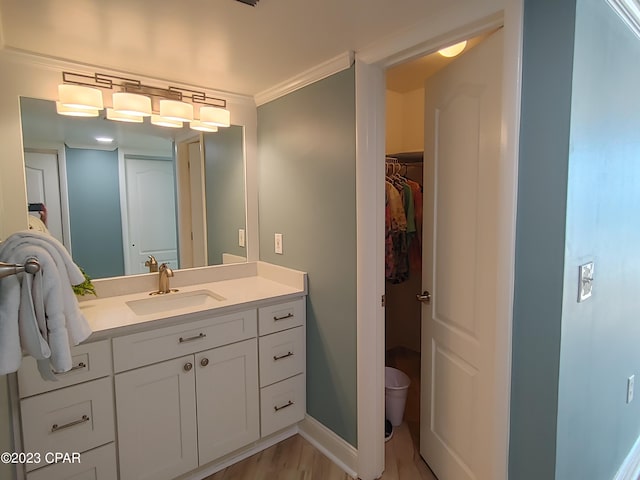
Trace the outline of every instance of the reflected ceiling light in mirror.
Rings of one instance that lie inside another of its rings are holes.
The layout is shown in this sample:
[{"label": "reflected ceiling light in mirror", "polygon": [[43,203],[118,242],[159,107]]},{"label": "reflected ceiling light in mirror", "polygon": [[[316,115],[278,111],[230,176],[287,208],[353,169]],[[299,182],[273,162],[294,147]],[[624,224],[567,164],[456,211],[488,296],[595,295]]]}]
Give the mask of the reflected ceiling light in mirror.
[{"label": "reflected ceiling light in mirror", "polygon": [[96,117],[100,114],[98,109],[81,109],[73,107],[66,107],[59,102],[56,102],[56,110],[58,114],[67,116],[82,117]]},{"label": "reflected ceiling light in mirror", "polygon": [[205,124],[218,127],[230,127],[230,112],[224,108],[209,106],[202,106],[200,109],[200,121]]},{"label": "reflected ceiling light in mirror", "polygon": [[95,137],[95,140],[101,143],[112,143],[114,140],[114,138],[108,137]]},{"label": "reflected ceiling light in mirror", "polygon": [[178,120],[167,118],[160,115],[151,115],[151,124],[164,127],[175,128],[182,128],[183,122]]},{"label": "reflected ceiling light in mirror", "polygon": [[438,53],[443,56],[448,58],[457,56],[466,48],[467,40],[460,42],[445,48],[438,50]]},{"label": "reflected ceiling light in mirror", "polygon": [[92,110],[99,110],[104,109],[102,93],[100,89],[80,85],[60,84],[58,87],[58,97],[59,103],[68,108]]},{"label": "reflected ceiling light in mirror", "polygon": [[218,131],[218,127],[212,126],[204,123],[200,121],[195,120],[190,122],[190,128],[194,130],[199,131],[211,133],[214,133]]},{"label": "reflected ceiling light in mirror", "polygon": [[107,119],[117,121],[132,123],[143,123],[143,116],[130,115],[117,112],[110,108],[107,108],[107,113],[106,115]]},{"label": "reflected ceiling light in mirror", "polygon": [[194,119],[193,110],[193,105],[191,104],[180,101],[163,99],[159,101],[160,117],[167,119],[182,122],[189,122]]},{"label": "reflected ceiling light in mirror", "polygon": [[151,98],[147,96],[133,93],[121,92],[117,92],[112,95],[113,110],[122,114],[146,117],[147,116],[151,116],[152,112],[152,107]]}]

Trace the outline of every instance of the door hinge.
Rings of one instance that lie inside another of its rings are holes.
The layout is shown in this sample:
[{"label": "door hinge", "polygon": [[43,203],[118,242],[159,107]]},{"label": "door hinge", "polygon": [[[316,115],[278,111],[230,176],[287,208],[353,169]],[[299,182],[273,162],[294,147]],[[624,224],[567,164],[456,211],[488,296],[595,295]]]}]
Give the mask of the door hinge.
[{"label": "door hinge", "polygon": [[385,308],[385,302],[386,300],[385,297],[384,293],[381,297],[381,307]]}]

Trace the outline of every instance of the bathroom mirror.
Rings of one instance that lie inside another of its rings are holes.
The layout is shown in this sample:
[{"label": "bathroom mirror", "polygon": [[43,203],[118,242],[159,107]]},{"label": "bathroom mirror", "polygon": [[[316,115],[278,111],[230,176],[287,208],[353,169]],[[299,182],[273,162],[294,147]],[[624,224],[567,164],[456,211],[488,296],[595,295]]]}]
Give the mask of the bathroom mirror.
[{"label": "bathroom mirror", "polygon": [[94,279],[149,272],[145,262],[152,253],[159,263],[166,262],[174,269],[246,261],[245,234],[246,230],[244,128],[236,125],[211,133],[200,134],[188,128],[175,129],[151,125],[148,120],[140,124],[106,120],[103,113],[94,119],[62,116],[56,113],[55,102],[24,97],[20,101],[28,203],[32,206],[31,216],[41,218],[38,203],[46,206],[47,229],[68,248],[77,264]]}]

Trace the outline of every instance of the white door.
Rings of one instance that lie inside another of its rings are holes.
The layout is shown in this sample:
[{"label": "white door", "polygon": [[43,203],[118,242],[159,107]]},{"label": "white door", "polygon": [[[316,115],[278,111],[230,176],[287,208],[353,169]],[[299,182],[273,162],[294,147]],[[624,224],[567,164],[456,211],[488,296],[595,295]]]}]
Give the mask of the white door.
[{"label": "white door", "polygon": [[245,341],[196,354],[196,370],[198,421],[198,447],[200,466],[257,440],[260,435],[259,424],[258,377],[257,342],[255,338]]},{"label": "white door", "polygon": [[149,255],[153,255],[159,264],[165,262],[172,268],[178,268],[175,196],[175,175],[172,161],[132,157],[125,155],[126,199],[125,215],[127,220],[125,230],[125,274],[144,273],[150,271],[144,265]]},{"label": "white door", "polygon": [[189,144],[189,169],[190,177],[191,207],[191,213],[193,260],[193,267],[208,266],[207,255],[206,220],[205,195],[205,176],[204,153],[202,144],[200,141]]},{"label": "white door", "polygon": [[495,338],[497,235],[497,201],[501,131],[501,83],[503,34],[499,31],[466,53],[427,81],[425,88],[425,131],[423,289],[431,293],[431,303],[423,302],[422,315],[421,422],[420,453],[440,480],[492,480],[496,466],[491,464],[494,424],[492,403],[495,390]]},{"label": "white door", "polygon": [[196,385],[193,364],[194,359],[193,355],[183,357],[115,375],[120,480],[171,480],[186,472],[195,469],[198,465],[197,442],[196,407],[195,391]]},{"label": "white door", "polygon": [[[47,228],[53,236],[69,248],[63,234],[62,202],[60,184],[58,156],[55,152],[41,152],[25,151],[25,169],[27,193],[27,203],[43,203],[47,209]],[[32,213],[39,218],[38,213]]]}]

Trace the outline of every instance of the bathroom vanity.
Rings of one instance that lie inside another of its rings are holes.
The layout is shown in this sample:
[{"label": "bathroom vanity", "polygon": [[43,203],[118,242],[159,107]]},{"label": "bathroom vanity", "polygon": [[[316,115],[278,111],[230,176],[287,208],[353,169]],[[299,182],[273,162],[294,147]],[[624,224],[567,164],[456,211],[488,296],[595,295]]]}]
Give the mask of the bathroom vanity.
[{"label": "bathroom vanity", "polygon": [[[80,302],[94,333],[87,342],[73,348],[73,370],[58,375],[58,383],[41,379],[35,360],[26,356],[13,384],[14,430],[18,430],[17,449],[33,457],[18,469],[18,478],[33,480],[91,479],[108,480],[202,478],[295,432],[295,424],[305,417],[305,352],[306,274],[260,262],[178,271],[171,285],[179,291],[160,296],[148,295],[154,288],[154,274],[97,282],[99,298]],[[81,463],[71,461],[56,464],[49,453],[80,453]]]}]

